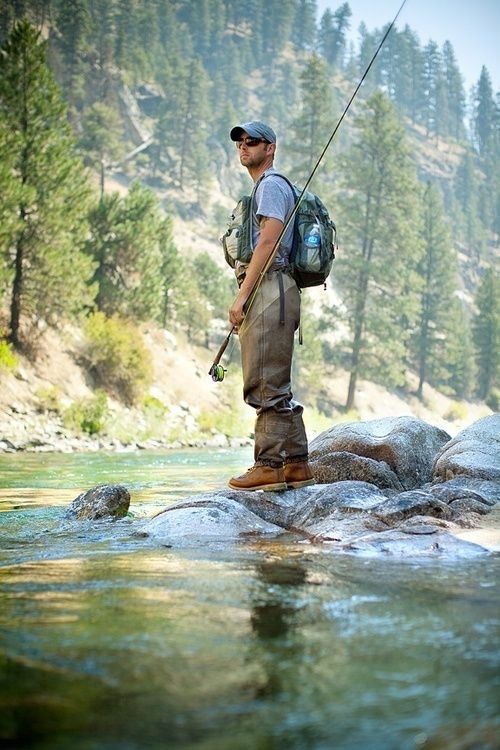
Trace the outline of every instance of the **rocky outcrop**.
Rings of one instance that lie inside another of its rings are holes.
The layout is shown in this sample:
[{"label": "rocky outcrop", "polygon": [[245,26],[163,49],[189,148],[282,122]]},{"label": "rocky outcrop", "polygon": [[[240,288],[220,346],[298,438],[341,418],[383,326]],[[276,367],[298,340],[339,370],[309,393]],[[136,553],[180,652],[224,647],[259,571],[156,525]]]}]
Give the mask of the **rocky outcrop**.
[{"label": "rocky outcrop", "polygon": [[99,485],[81,494],[71,503],[66,512],[67,518],[74,518],[82,520],[88,520],[115,519],[122,518],[127,515],[130,504],[130,495],[128,491],[124,486],[118,485]]},{"label": "rocky outcrop", "polygon": [[[475,465],[484,467],[483,455],[492,456],[492,423],[476,425],[444,446],[445,433],[417,420],[407,418],[384,420],[358,425],[343,425],[323,433],[313,444],[313,466],[332,470],[336,478],[340,466],[364,467],[374,481],[364,481],[351,477],[284,492],[238,492],[230,489],[192,496],[170,506],[151,519],[141,523],[139,533],[155,542],[169,546],[180,546],[235,542],[251,538],[287,537],[327,545],[325,549],[368,555],[382,554],[410,558],[421,555],[470,557],[487,552],[483,547],[454,536],[451,532],[478,525],[500,499],[500,482],[494,478],[477,478]],[[124,487],[98,487],[78,497],[70,507],[70,513],[79,518],[119,517],[127,512],[128,503],[121,505],[120,500]],[[471,475],[461,474],[444,482],[438,477],[430,482],[434,446],[440,457],[462,455],[456,446],[473,444],[471,436],[475,436],[475,451],[466,458]],[[486,455],[478,449],[480,434],[485,441]],[[412,435],[415,440],[415,449],[412,453]],[[355,450],[364,451],[366,455],[358,455]]]},{"label": "rocky outcrop", "polygon": [[317,482],[328,483],[354,479],[371,483],[383,489],[408,490],[420,487],[431,479],[433,462],[437,452],[451,438],[446,432],[413,417],[392,417],[364,422],[336,425],[324,432],[310,444],[310,462]]},{"label": "rocky outcrop", "polygon": [[458,477],[463,477],[500,482],[500,414],[493,414],[480,420],[463,430],[441,448],[435,459],[432,473],[435,480],[448,480]]}]

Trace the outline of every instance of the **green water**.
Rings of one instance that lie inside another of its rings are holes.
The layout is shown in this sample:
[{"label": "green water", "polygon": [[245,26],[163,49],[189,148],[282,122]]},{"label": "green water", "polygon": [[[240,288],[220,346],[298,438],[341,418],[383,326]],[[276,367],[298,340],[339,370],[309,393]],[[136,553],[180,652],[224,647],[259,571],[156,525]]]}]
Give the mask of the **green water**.
[{"label": "green water", "polygon": [[114,523],[76,524],[63,520],[63,508],[80,490],[101,482],[123,482],[130,488],[134,515],[144,518],[173,500],[199,490],[222,488],[227,476],[250,464],[249,450],[164,453],[0,456],[0,667],[0,740],[2,747],[87,750],[157,748],[284,750],[289,749],[394,750],[491,749],[500,747],[497,718],[499,688],[497,557],[454,563],[370,560],[327,552],[323,547],[294,542],[247,542],[227,548],[176,550],[159,547],[133,534],[134,520],[126,519]]}]

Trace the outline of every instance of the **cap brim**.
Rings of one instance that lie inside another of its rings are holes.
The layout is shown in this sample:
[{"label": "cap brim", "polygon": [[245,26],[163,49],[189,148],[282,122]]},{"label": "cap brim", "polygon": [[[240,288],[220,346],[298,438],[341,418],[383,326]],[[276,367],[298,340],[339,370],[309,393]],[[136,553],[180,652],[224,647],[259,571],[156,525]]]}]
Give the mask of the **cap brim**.
[{"label": "cap brim", "polygon": [[241,126],[234,126],[230,132],[230,137],[232,141],[236,141],[241,139],[243,133],[245,132]]}]

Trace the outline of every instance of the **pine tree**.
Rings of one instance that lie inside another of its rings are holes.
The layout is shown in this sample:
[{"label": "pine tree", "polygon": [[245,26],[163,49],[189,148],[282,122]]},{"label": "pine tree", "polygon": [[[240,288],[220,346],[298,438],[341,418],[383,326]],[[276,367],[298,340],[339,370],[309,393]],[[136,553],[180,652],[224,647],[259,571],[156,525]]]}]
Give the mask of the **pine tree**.
[{"label": "pine tree", "polygon": [[194,261],[195,267],[195,271],[198,282],[199,289],[204,298],[209,302],[213,315],[220,318],[226,319],[228,310],[232,301],[236,295],[236,291],[233,286],[231,274],[222,272],[217,263],[212,259],[208,253],[204,252],[199,254]]},{"label": "pine tree", "polygon": [[92,67],[95,77],[96,100],[103,103],[108,102],[111,90],[112,66],[114,60],[115,20],[115,0],[94,0],[89,4],[91,32],[93,43],[93,49],[95,56],[95,63]]},{"label": "pine tree", "polygon": [[422,96],[422,120],[428,133],[439,133],[440,129],[440,108],[443,104],[442,98],[443,94],[443,83],[441,54],[437,44],[431,40],[426,46],[423,53]]},{"label": "pine tree", "polygon": [[10,340],[18,348],[22,342],[22,331],[37,317],[51,322],[58,315],[71,314],[88,304],[90,291],[86,283],[91,273],[91,264],[81,251],[86,231],[86,218],[89,196],[87,177],[76,151],[66,116],[66,109],[45,60],[45,44],[40,43],[39,35],[26,20],[15,26],[0,55],[0,114],[12,140],[12,186],[17,195],[16,206],[17,226],[8,243],[1,248],[2,256],[13,259],[10,281],[11,296],[10,309]]},{"label": "pine tree", "polygon": [[346,408],[351,409],[354,405],[357,377],[372,375],[391,385],[403,384],[408,332],[416,317],[418,281],[416,269],[421,249],[417,240],[418,210],[415,199],[418,188],[403,130],[397,120],[391,104],[383,94],[376,92],[366,104],[366,114],[357,120],[358,136],[351,150],[342,160],[344,192],[337,214],[339,224],[343,227],[344,251],[337,262],[336,273],[347,312],[347,322],[350,333],[350,379]]},{"label": "pine tree", "polygon": [[100,194],[102,199],[104,194],[106,170],[111,166],[112,162],[118,158],[123,147],[120,142],[121,128],[121,123],[115,110],[103,103],[97,102],[87,110],[82,120],[83,134],[79,144],[86,154],[88,162],[100,172]]},{"label": "pine tree", "polygon": [[449,308],[456,285],[457,277],[456,255],[451,242],[449,231],[445,223],[441,198],[436,187],[428,183],[423,194],[423,223],[421,239],[424,252],[417,269],[422,281],[419,305],[419,317],[412,343],[419,376],[417,396],[422,399],[424,382],[436,382],[439,378],[440,361],[437,355],[440,342],[444,335]]},{"label": "pine tree", "polygon": [[462,76],[458,67],[453,47],[449,41],[445,41],[442,50],[443,72],[447,92],[448,104],[448,126],[446,132],[458,140],[464,137],[465,95]]},{"label": "pine tree", "polygon": [[333,13],[328,7],[324,12],[320,22],[320,28],[318,34],[319,46],[322,53],[328,63],[334,67],[340,67],[342,66],[346,45],[346,33],[349,28],[349,20],[352,14],[348,3],[344,3]]},{"label": "pine tree", "polygon": [[[315,164],[325,138],[325,134],[329,133],[331,122],[333,118],[332,107],[332,92],[325,63],[318,55],[313,54],[305,66],[300,75],[301,94],[300,99],[300,109],[298,115],[291,124],[292,140],[290,154],[296,154],[294,161],[294,170],[305,180]],[[328,164],[325,160],[323,168]]]},{"label": "pine tree", "polygon": [[[364,21],[359,25],[358,32],[360,38],[358,58],[357,60],[358,66],[358,76],[361,77],[373,56],[380,40],[378,39],[376,35],[369,32]],[[380,83],[380,67],[375,64],[365,82],[364,87],[367,95],[371,94],[377,87]]]},{"label": "pine tree", "polygon": [[485,66],[483,66],[481,72],[475,92],[474,103],[473,126],[475,142],[480,155],[484,156],[487,151],[494,132],[495,110],[490,74]]},{"label": "pine tree", "polygon": [[479,218],[479,181],[474,162],[474,153],[467,149],[457,170],[454,185],[454,195],[457,203],[456,216],[456,224],[458,231],[458,235],[467,247],[470,254],[480,259],[484,243],[484,231]]},{"label": "pine tree", "polygon": [[395,100],[402,110],[408,114],[415,124],[419,119],[419,109],[422,84],[423,68],[423,55],[417,35],[406,25],[402,32],[397,34],[398,48],[397,78]]},{"label": "pine tree", "polygon": [[473,322],[474,342],[476,350],[476,358],[478,370],[478,394],[481,399],[486,400],[494,388],[498,388],[498,369],[500,357],[500,278],[491,267],[485,273],[478,289],[475,301],[478,310]]},{"label": "pine tree", "polygon": [[22,195],[22,184],[12,176],[15,172],[16,135],[11,130],[2,112],[0,116],[0,253],[0,303],[4,299],[11,283],[11,261],[8,249],[14,245],[16,234],[22,229],[22,222],[19,215],[18,208]]},{"label": "pine tree", "polygon": [[476,374],[469,313],[463,301],[456,296],[451,301],[445,323],[446,334],[441,341],[441,350],[438,354],[443,369],[440,384],[442,390],[450,392],[460,398],[468,398],[472,396]]},{"label": "pine tree", "polygon": [[160,246],[164,239],[163,220],[156,197],[151,191],[138,183],[133,183],[126,198],[122,198],[116,193],[104,196],[90,213],[90,235],[86,248],[96,265],[94,280],[97,287],[96,303],[99,310],[109,315],[117,313],[129,318],[139,320],[158,319],[162,295],[162,283],[158,270],[161,266],[162,256]]},{"label": "pine tree", "polygon": [[181,190],[189,184],[195,184],[199,194],[208,177],[208,92],[209,87],[206,74],[199,59],[195,58],[186,67],[181,60],[176,60],[177,68],[177,77],[171,79],[171,96],[166,96],[163,110],[158,123],[155,134],[159,145],[159,154],[164,154],[167,145],[175,155],[178,167],[176,172]]},{"label": "pine tree", "polygon": [[176,294],[179,290],[179,282],[185,269],[184,262],[173,241],[172,226],[171,220],[167,217],[163,221],[161,229],[159,248],[161,256],[161,260],[159,271],[161,282],[161,300],[158,320],[162,324],[163,328],[167,328],[173,320],[176,308],[179,302],[176,298]]},{"label": "pine tree", "polygon": [[302,50],[312,49],[316,38],[316,23],[317,7],[316,0],[296,0],[296,9],[295,18],[293,23],[292,40],[297,49]]},{"label": "pine tree", "polygon": [[[290,37],[294,16],[295,0],[282,0],[279,4],[275,3],[262,2],[256,10],[256,17],[251,20],[252,27],[260,21],[260,34],[262,46],[261,57],[252,61],[252,67],[261,66],[266,70],[267,75],[272,76],[279,55],[286,41]],[[278,28],[280,33],[275,33]]]},{"label": "pine tree", "polygon": [[57,46],[61,53],[62,59],[62,83],[65,95],[72,104],[81,107],[84,97],[84,64],[82,58],[86,47],[89,24],[88,3],[83,0],[72,0],[61,3],[56,18],[56,25],[60,35],[57,41]]}]

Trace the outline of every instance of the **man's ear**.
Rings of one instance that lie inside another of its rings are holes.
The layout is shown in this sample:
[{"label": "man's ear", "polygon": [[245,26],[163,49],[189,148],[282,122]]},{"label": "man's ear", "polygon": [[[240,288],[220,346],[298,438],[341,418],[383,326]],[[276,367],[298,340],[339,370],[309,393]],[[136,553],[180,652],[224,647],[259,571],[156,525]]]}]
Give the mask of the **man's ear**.
[{"label": "man's ear", "polygon": [[276,144],[272,143],[271,143],[267,145],[267,153],[275,155],[274,154],[276,150]]}]

